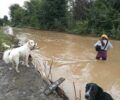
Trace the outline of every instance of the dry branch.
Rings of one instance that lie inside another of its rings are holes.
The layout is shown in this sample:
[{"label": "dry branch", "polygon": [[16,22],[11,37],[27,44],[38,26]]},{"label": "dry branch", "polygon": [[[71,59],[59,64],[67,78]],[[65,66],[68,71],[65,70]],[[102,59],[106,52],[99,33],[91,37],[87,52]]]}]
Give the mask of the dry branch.
[{"label": "dry branch", "polygon": [[76,90],[74,81],[73,80],[73,84],[75,96],[75,100],[77,100]]}]

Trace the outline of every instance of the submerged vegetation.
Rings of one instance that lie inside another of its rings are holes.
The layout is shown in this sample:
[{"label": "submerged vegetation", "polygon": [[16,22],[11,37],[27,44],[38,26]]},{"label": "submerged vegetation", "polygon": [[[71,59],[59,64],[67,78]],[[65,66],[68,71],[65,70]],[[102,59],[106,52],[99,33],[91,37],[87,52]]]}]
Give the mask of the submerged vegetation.
[{"label": "submerged vegetation", "polygon": [[[61,31],[65,31],[76,34],[84,34],[82,35],[90,34],[94,34],[97,36],[101,35],[101,34],[105,33],[110,37],[114,38],[115,39],[120,39],[120,0],[31,0],[25,2],[23,7],[21,7],[17,4],[15,4],[10,7],[10,11],[11,21],[12,26],[23,27],[33,27],[39,29],[52,30]],[[2,23],[1,20],[0,23]]]}]

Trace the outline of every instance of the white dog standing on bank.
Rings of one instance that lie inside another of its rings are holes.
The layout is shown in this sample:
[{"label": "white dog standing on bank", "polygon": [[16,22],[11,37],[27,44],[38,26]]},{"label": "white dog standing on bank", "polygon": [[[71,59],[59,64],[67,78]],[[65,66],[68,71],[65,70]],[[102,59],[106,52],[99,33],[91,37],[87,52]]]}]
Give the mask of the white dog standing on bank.
[{"label": "white dog standing on bank", "polygon": [[29,67],[28,60],[30,53],[31,55],[31,50],[33,50],[34,49],[36,45],[34,41],[32,40],[30,40],[22,46],[17,48],[15,48],[8,50],[5,51],[3,57],[3,61],[4,59],[5,63],[12,63],[13,65],[14,66],[15,66],[17,72],[19,73],[20,72],[18,68],[18,66],[20,62],[20,58],[24,59],[25,64],[28,68]]}]

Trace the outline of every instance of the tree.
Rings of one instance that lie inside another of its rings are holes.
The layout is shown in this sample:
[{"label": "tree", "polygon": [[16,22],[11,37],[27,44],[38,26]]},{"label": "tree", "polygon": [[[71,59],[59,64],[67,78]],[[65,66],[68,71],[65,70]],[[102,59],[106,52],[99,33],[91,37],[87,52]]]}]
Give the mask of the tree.
[{"label": "tree", "polygon": [[24,6],[26,10],[26,15],[28,16],[24,17],[28,20],[29,20],[29,26],[35,27],[39,28],[41,26],[39,18],[40,15],[41,17],[41,0],[31,0],[30,2],[26,1],[24,4]]},{"label": "tree", "polygon": [[[116,38],[116,39],[120,38],[120,0],[30,0],[28,3],[28,1],[24,3],[24,7],[21,7],[17,4],[12,5],[10,8],[10,12],[12,23],[15,26],[29,26],[42,29],[51,30],[63,31],[67,30],[70,32],[79,34],[84,33],[94,33],[98,35],[103,34],[101,33],[106,33],[112,37]],[[0,21],[1,25],[4,22]]]},{"label": "tree", "polygon": [[4,25],[10,24],[9,23],[9,21],[7,16],[6,15],[3,17],[3,21]]},{"label": "tree", "polygon": [[16,4],[15,4],[10,7],[10,16],[11,14],[12,23],[14,26],[22,24],[22,25],[33,26],[31,27],[36,27],[44,29],[51,29],[64,30],[67,24],[66,16],[67,8],[67,1],[65,0],[30,0],[28,3],[28,1],[24,3],[24,7],[23,8]]},{"label": "tree", "polygon": [[17,4],[13,4],[15,5],[10,6],[10,13],[11,19],[13,26],[21,25],[23,23],[23,19],[25,15],[25,10]]},{"label": "tree", "polygon": [[89,0],[75,0],[73,7],[73,16],[75,20],[85,20],[87,17],[88,9],[90,4],[91,3],[87,1]]},{"label": "tree", "polygon": [[43,27],[43,28],[48,29],[55,29],[64,30],[64,29],[66,26],[67,21],[66,18],[67,5],[67,1],[65,0],[44,0],[42,3],[41,11],[41,15],[39,17],[41,24]]},{"label": "tree", "polygon": [[3,19],[0,18],[0,26],[3,26]]},{"label": "tree", "polygon": [[[96,0],[91,7],[90,11],[89,12],[89,16],[88,18],[89,22],[88,24],[91,30],[91,32],[96,32],[100,34],[102,34],[104,32],[108,34],[110,36],[112,36],[114,34],[118,34],[118,31],[115,32],[115,30],[119,30],[119,34],[120,32],[120,6],[118,6],[120,3],[120,1],[118,0]],[[119,36],[120,38],[120,33]],[[113,31],[114,29],[114,33]]]}]

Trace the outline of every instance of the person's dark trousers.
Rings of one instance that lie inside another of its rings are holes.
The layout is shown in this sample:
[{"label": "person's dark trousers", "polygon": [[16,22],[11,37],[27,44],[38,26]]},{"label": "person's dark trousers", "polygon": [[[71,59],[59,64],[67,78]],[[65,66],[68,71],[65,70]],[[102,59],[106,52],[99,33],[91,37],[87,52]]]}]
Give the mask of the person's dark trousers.
[{"label": "person's dark trousers", "polygon": [[98,51],[96,58],[98,60],[102,59],[103,60],[107,60],[107,51],[103,50],[104,51]]}]

